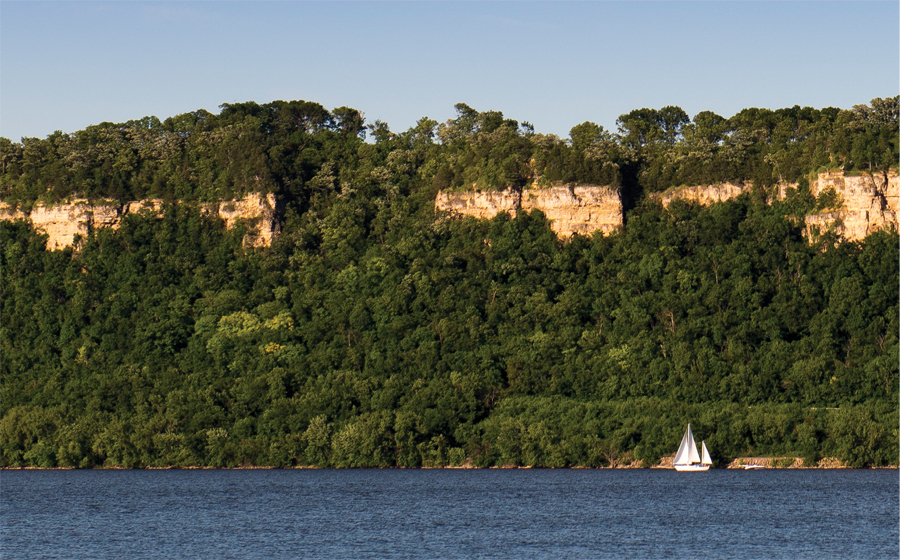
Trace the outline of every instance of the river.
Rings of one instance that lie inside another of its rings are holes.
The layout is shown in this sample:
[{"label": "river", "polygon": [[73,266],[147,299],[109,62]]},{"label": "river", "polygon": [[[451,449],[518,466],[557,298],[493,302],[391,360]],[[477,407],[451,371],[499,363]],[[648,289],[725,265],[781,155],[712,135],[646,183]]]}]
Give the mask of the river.
[{"label": "river", "polygon": [[88,471],[5,471],[0,473],[2,558],[489,558],[842,558],[896,558],[900,556],[898,528],[898,470],[712,470],[706,473],[681,473],[663,470],[96,470]]}]

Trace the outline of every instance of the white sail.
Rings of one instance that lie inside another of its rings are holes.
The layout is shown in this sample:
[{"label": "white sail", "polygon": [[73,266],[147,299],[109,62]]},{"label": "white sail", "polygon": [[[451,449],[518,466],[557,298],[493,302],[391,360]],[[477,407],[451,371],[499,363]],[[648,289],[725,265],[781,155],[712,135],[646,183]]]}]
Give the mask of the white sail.
[{"label": "white sail", "polygon": [[674,460],[674,464],[686,464],[688,459],[688,449],[690,444],[689,435],[689,427],[687,432],[685,433],[679,447]]},{"label": "white sail", "polygon": [[712,463],[709,453],[704,440],[701,444],[702,450],[702,459],[701,463],[704,465],[711,465]]},{"label": "white sail", "polygon": [[684,435],[676,455],[674,462],[676,465],[681,464],[685,464],[700,463],[701,461],[689,423],[687,429]]}]

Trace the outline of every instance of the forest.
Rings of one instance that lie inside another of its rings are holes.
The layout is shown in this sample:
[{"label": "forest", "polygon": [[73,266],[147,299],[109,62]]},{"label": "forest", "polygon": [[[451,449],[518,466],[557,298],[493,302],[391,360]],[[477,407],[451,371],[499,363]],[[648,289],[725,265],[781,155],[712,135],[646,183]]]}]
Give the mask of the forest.
[{"label": "forest", "polygon": [[[0,222],[0,466],[73,467],[423,467],[471,464],[478,466],[600,467],[641,460],[646,467],[675,452],[687,422],[709,447],[718,466],[745,455],[798,455],[807,464],[832,456],[854,467],[898,465],[898,428],[898,231],[878,231],[860,242],[843,242],[830,233],[811,243],[803,234],[802,216],[834,204],[833,197],[809,194],[809,175],[824,170],[887,175],[898,167],[898,96],[843,109],[746,109],[727,119],[706,110],[691,118],[681,108],[639,109],[618,117],[616,133],[589,122],[572,127],[569,139],[535,132],[533,125],[459,103],[455,118],[441,124],[425,117],[406,132],[394,132],[381,120],[367,125],[363,112],[303,101],[223,104],[218,115],[201,110],[160,120],[153,117],[14,142],[0,137],[0,199],[21,209],[78,198],[122,202],[152,197],[166,201],[164,216],[127,215],[118,229],[98,229],[67,250],[46,251],[46,236],[21,220]],[[434,210],[437,190],[532,188],[565,184],[611,185],[619,189],[627,211],[620,233],[558,239],[540,211],[485,220],[455,220]],[[199,211],[200,203],[233,199],[252,192],[275,193],[283,232],[268,248],[243,247],[243,232]],[[723,182],[752,183],[753,193],[707,207],[677,201],[664,208],[647,195],[675,186]],[[798,183],[784,200],[774,200],[767,187],[785,181]]]}]

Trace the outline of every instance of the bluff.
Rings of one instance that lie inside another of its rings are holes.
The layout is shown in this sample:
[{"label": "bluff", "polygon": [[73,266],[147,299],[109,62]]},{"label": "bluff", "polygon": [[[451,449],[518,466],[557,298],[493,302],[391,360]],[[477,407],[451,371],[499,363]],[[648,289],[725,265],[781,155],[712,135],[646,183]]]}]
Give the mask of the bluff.
[{"label": "bluff", "polygon": [[615,188],[604,186],[563,186],[547,188],[536,188],[519,191],[509,189],[498,191],[438,192],[435,205],[436,209],[460,217],[470,216],[481,219],[490,218],[500,213],[506,213],[514,217],[519,209],[526,211],[540,210],[546,215],[554,232],[563,239],[576,233],[586,235],[598,230],[605,234],[621,229],[623,225],[623,208],[619,192]]},{"label": "bluff", "polygon": [[[832,190],[835,196],[832,207],[822,212],[807,215],[803,219],[807,236],[813,240],[826,231],[833,229],[842,240],[858,241],[879,230],[898,227],[898,201],[900,192],[897,173],[846,175],[841,171],[820,172],[809,183],[810,194],[818,197]],[[666,207],[675,199],[690,201],[705,205],[730,199],[752,190],[752,184],[741,185],[726,183],[716,185],[675,187],[660,193],[654,193],[651,197]],[[787,188],[797,188],[797,183],[780,183],[774,190],[774,197],[779,200],[785,199]]]},{"label": "bluff", "polygon": [[[576,233],[588,235],[598,230],[606,234],[622,228],[624,213],[621,198],[614,188],[595,186],[565,186],[540,189],[485,191],[439,192],[435,202],[436,210],[447,212],[454,216],[488,219],[500,213],[515,216],[518,210],[541,210],[551,222],[551,228],[562,238],[568,237]],[[823,212],[808,215],[803,218],[807,235],[812,240],[831,228],[844,240],[857,241],[878,230],[898,227],[898,174],[894,172],[877,175],[862,174],[849,176],[839,171],[819,173],[810,183],[810,193],[817,197],[833,189],[835,194],[833,207]],[[674,187],[662,192],[650,194],[651,199],[667,207],[676,199],[707,205],[732,199],[752,190],[752,184],[723,183],[719,184]],[[778,183],[771,194],[774,199],[783,200],[789,189],[797,189],[798,183]]]},{"label": "bluff", "polygon": [[823,231],[833,228],[838,235],[847,240],[861,240],[871,233],[880,230],[898,227],[898,200],[900,200],[900,186],[896,172],[877,175],[866,174],[847,176],[840,172],[828,172],[818,174],[817,178],[810,182],[810,192],[816,197],[832,189],[837,196],[833,208],[821,213],[805,216],[807,234],[813,239]]},{"label": "bluff", "polygon": [[[510,189],[495,191],[438,191],[434,209],[455,216],[489,219],[501,213],[514,217],[518,211],[541,210],[548,219],[554,232],[563,239],[575,234],[589,235],[596,231],[608,234],[623,228],[624,210],[619,191],[609,186],[560,186],[547,188],[532,188],[521,191]],[[842,239],[857,241],[878,230],[898,227],[898,205],[900,201],[900,184],[896,171],[875,175],[864,174],[848,176],[839,171],[819,173],[810,183],[810,193],[817,197],[833,189],[835,196],[831,208],[804,217],[805,230],[811,241],[827,230],[834,230]],[[76,236],[86,237],[93,230],[106,227],[117,228],[126,215],[144,213],[160,217],[165,204],[159,199],[150,199],[117,204],[92,202],[85,199],[75,199],[65,203],[51,205],[38,203],[29,211],[22,211],[0,201],[0,220],[24,219],[49,236],[47,249],[54,250],[72,246]],[[274,194],[251,193],[241,199],[200,205],[201,214],[222,218],[229,230],[241,222],[249,227],[243,243],[249,247],[266,247],[280,233]],[[684,200],[706,205],[729,200],[750,191],[753,185],[725,183],[711,185],[675,187],[650,196],[665,207],[675,200]],[[778,184],[773,198],[784,199],[788,188],[796,188],[797,184]]]},{"label": "bluff", "polygon": [[[23,219],[31,223],[34,228],[48,235],[47,250],[57,250],[74,245],[76,236],[86,237],[93,230],[107,227],[117,229],[125,216],[142,213],[157,217],[162,215],[164,204],[162,200],[150,199],[117,204],[93,203],[85,199],[75,199],[65,203],[50,205],[39,203],[29,211],[22,211],[0,202],[0,220],[10,220]],[[273,194],[251,193],[241,199],[200,205],[200,214],[216,216],[224,220],[227,229],[231,229],[240,223],[246,224],[249,230],[244,239],[244,245],[250,247],[269,246],[280,230],[275,214],[275,198]]]}]

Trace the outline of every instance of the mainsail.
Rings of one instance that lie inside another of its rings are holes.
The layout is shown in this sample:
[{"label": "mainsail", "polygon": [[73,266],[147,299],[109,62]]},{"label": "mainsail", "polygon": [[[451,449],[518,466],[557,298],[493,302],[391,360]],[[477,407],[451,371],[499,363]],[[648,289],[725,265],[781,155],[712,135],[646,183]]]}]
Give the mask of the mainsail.
[{"label": "mainsail", "polygon": [[689,464],[700,463],[701,459],[698,453],[697,448],[691,429],[690,424],[688,424],[687,430],[684,435],[676,455],[674,462],[676,464]]}]

